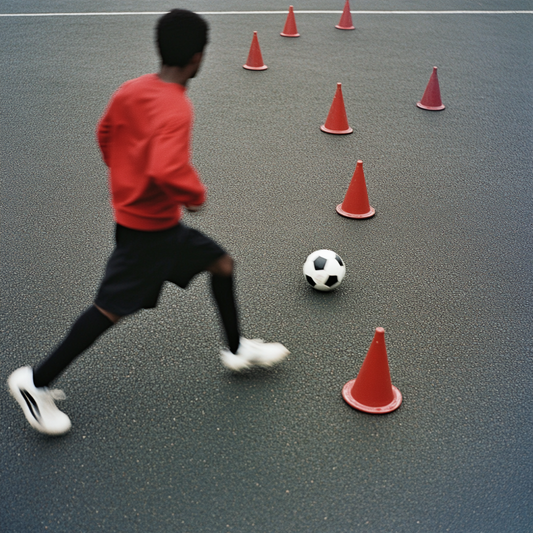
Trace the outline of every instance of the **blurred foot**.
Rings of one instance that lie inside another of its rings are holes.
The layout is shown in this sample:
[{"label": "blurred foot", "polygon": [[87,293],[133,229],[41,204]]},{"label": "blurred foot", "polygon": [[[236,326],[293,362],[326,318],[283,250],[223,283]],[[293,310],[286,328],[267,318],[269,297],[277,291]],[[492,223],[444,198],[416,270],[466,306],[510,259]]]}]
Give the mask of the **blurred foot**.
[{"label": "blurred foot", "polygon": [[281,343],[266,343],[260,339],[254,339],[252,340],[241,337],[239,347],[236,354],[234,354],[228,350],[221,350],[221,360],[223,365],[229,369],[237,372],[256,367],[268,368],[282,361],[290,353]]},{"label": "blurred foot", "polygon": [[69,431],[71,424],[69,417],[58,409],[53,400],[61,400],[66,398],[62,390],[51,390],[46,387],[35,387],[33,380],[33,371],[31,367],[27,366],[18,369],[9,376],[8,380],[8,384],[11,394],[20,405],[27,420],[33,428],[42,433],[50,435],[61,435]]}]

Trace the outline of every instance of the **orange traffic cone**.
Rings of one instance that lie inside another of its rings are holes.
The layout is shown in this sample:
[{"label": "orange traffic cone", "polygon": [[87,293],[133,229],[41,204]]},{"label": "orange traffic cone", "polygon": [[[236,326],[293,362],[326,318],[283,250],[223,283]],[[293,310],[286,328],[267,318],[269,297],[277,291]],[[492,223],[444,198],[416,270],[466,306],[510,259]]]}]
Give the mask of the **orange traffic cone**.
[{"label": "orange traffic cone", "polygon": [[349,0],[346,0],[342,15],[339,24],[335,26],[337,29],[346,30],[354,30],[355,28],[353,24],[352,18],[350,10]]},{"label": "orange traffic cone", "polygon": [[355,171],[342,204],[337,205],[336,210],[340,215],[350,218],[359,219],[370,218],[375,214],[375,210],[369,203],[366,185],[363,168],[363,163],[360,159],[357,163]]},{"label": "orange traffic cone", "polygon": [[292,4],[289,8],[289,12],[286,21],[283,31],[280,35],[286,37],[299,37],[300,35],[297,30],[294,12]]},{"label": "orange traffic cone", "polygon": [[429,81],[422,98],[416,105],[420,108],[427,110],[437,111],[445,109],[445,107],[442,103],[441,99],[439,83],[437,73],[437,67],[433,66],[433,71],[430,77]]},{"label": "orange traffic cone", "polygon": [[350,381],[342,388],[342,395],[345,401],[352,407],[365,412],[375,414],[381,414],[388,413],[398,408],[402,401],[401,393],[391,382],[383,328],[379,327],[375,329],[375,335],[362,366],[356,379]]},{"label": "orange traffic cone", "polygon": [[253,37],[247,61],[243,68],[250,70],[254,70],[258,71],[262,70],[266,70],[268,67],[264,64],[258,40],[257,35],[257,31],[254,31]]},{"label": "orange traffic cone", "polygon": [[325,124],[320,127],[321,130],[327,133],[334,134],[349,134],[353,132],[353,128],[349,127],[345,109],[341,86],[341,83],[337,83],[337,87],[335,95],[327,118]]}]

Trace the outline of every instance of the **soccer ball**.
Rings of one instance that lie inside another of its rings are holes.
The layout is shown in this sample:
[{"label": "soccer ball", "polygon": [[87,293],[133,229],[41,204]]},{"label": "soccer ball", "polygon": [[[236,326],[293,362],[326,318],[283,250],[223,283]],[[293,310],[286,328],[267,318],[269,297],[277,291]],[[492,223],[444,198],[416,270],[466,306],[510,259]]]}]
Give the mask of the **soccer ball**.
[{"label": "soccer ball", "polygon": [[317,250],[308,256],[303,266],[303,273],[309,284],[315,289],[321,291],[330,291],[338,287],[344,278],[346,271],[345,265],[342,259],[334,252],[330,250]]}]

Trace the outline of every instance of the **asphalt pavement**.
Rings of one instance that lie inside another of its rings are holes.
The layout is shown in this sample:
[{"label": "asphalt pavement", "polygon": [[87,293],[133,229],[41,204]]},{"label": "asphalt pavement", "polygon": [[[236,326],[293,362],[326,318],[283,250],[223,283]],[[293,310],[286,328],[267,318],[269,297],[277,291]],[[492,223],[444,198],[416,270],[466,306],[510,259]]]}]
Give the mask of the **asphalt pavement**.
[{"label": "asphalt pavement", "polygon": [[[300,38],[280,37],[289,4],[204,0],[179,4],[206,14],[212,32],[203,68],[188,90],[195,107],[194,161],[210,193],[206,210],[183,219],[218,240],[236,259],[238,297],[245,336],[283,342],[292,354],[276,369],[234,375],[223,368],[217,355],[223,340],[204,274],[185,291],[166,286],[157,309],[138,313],[107,333],[63,374],[55,385],[68,395],[60,405],[74,423],[69,435],[51,439],[32,431],[5,387],[0,395],[0,529],[3,533],[66,532],[461,532],[528,532],[533,530],[532,388],[533,378],[533,135],[532,1],[352,2],[354,31],[336,30],[344,1],[304,1],[294,5]],[[1,333],[1,381],[20,365],[35,364],[57,344],[77,316],[91,303],[113,244],[113,222],[104,167],[95,140],[95,127],[113,91],[124,81],[159,68],[153,42],[155,20],[170,5],[160,2],[0,1],[0,15],[25,13],[33,16],[0,16],[2,133]],[[348,407],[340,393],[345,383],[356,377],[378,326],[384,328],[391,378],[404,397],[401,407],[388,415],[369,415]],[[301,268],[308,254],[323,247],[336,251],[347,264],[347,276],[337,291],[319,294],[306,283]],[[358,160],[363,161],[369,200],[377,215],[367,220],[351,220],[337,214]],[[336,136],[320,132],[340,81],[352,135]],[[444,111],[430,112],[415,107],[437,65]],[[255,73],[242,68],[256,30],[267,70]],[[455,11],[450,14],[390,14],[386,10]],[[218,11],[276,11],[280,13],[214,14]],[[463,13],[459,10],[517,11],[513,13]],[[87,15],[114,11],[153,14]]]}]

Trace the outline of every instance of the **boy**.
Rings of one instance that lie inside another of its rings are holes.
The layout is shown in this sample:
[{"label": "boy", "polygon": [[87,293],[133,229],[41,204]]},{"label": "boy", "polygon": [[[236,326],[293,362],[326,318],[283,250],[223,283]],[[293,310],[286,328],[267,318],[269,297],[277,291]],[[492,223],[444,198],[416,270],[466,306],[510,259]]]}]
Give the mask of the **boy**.
[{"label": "boy", "polygon": [[190,160],[190,141],[192,122],[192,107],[186,95],[187,81],[197,75],[208,38],[208,24],[198,15],[189,11],[175,9],[160,18],[156,27],[157,45],[162,62],[159,74],[149,74],[125,83],[115,93],[98,125],[97,136],[103,159],[108,167],[116,227],[115,233],[116,245],[107,265],[104,277],[93,305],[78,318],[61,344],[35,368],[25,366],[12,373],[8,380],[10,392],[20,405],[30,425],[42,433],[57,435],[66,433],[72,425],[68,417],[55,406],[54,399],[64,399],[63,391],[51,390],[47,387],[71,362],[120,319],[141,309],[155,307],[164,281],[169,281],[183,288],[200,272],[210,271],[212,293],[219,312],[229,347],[221,350],[221,362],[231,370],[238,371],[256,366],[268,367],[283,360],[289,352],[283,345],[240,337],[237,309],[233,289],[233,259],[216,243],[206,236],[180,222],[181,206],[196,212],[205,201],[205,190]]}]

